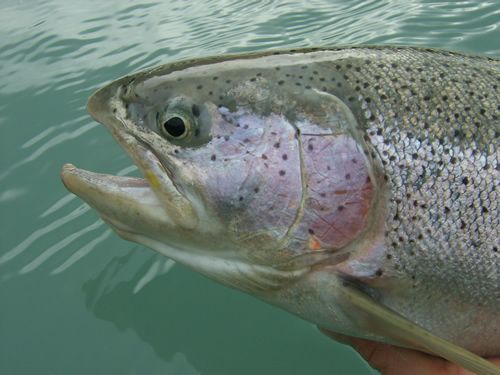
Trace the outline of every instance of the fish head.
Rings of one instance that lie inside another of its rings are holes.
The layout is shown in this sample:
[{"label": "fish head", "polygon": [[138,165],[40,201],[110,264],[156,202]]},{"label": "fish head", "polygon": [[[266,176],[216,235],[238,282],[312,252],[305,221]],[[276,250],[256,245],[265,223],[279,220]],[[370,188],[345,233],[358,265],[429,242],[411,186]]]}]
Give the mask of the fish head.
[{"label": "fish head", "polygon": [[277,288],[298,278],[320,262],[341,262],[349,256],[346,249],[370,228],[370,215],[376,193],[376,176],[362,138],[354,129],[355,118],[345,104],[331,95],[296,85],[286,88],[277,75],[281,69],[290,69],[291,76],[303,69],[299,61],[289,68],[273,60],[273,56],[265,56],[250,63],[245,59],[175,63],[121,78],[98,91],[89,98],[88,110],[95,119],[105,125],[142,172],[144,180],[95,174],[66,165],[61,175],[66,186],[89,203],[122,237],[148,246],[220,282],[255,294]]}]

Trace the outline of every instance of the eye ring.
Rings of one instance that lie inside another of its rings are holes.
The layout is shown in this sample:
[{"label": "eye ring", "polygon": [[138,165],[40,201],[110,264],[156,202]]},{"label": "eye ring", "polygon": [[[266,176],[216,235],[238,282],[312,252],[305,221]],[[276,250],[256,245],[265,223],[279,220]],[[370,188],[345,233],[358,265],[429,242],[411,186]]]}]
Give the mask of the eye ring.
[{"label": "eye ring", "polygon": [[178,140],[186,138],[190,134],[192,126],[191,122],[183,116],[179,114],[172,114],[166,118],[158,124],[159,129],[162,135],[168,138]]}]

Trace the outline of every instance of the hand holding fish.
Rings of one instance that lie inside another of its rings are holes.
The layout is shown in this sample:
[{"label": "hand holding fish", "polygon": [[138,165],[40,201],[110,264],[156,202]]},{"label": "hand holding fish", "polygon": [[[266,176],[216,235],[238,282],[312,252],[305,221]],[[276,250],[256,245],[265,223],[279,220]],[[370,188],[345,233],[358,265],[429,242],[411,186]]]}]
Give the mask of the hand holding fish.
[{"label": "hand holding fish", "polygon": [[[384,375],[398,375],[403,373],[407,375],[472,375],[473,373],[464,369],[453,363],[437,357],[426,354],[421,352],[372,341],[347,336],[324,330],[321,330],[324,334],[337,341],[353,347],[370,365]],[[500,357],[497,357],[488,359],[493,363],[500,366]]]}]

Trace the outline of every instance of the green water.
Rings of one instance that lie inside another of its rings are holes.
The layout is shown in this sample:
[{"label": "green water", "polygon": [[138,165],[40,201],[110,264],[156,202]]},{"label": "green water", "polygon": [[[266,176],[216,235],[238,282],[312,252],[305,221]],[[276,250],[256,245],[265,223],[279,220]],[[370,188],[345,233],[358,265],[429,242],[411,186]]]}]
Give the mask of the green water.
[{"label": "green water", "polygon": [[137,1],[132,5],[126,1],[68,0],[24,1],[1,0],[0,11],[0,374],[374,374],[351,349],[323,337],[312,325],[246,295],[221,286],[142,247],[117,238],[86,205],[66,192],[57,175],[62,164],[67,161],[86,169],[111,173],[136,174],[130,161],[101,126],[91,120],[83,108],[90,93],[105,82],[141,68],[182,58],[280,47],[369,43],[423,45],[500,56],[500,1],[427,1],[423,0],[317,1]]}]

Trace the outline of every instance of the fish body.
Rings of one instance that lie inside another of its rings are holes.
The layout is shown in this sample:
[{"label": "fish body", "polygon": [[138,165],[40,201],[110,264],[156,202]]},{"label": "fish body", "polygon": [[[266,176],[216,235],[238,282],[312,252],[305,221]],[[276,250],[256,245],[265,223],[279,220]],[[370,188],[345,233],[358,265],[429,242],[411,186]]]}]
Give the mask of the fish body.
[{"label": "fish body", "polygon": [[[306,49],[238,55],[182,61],[139,72],[110,83],[91,97],[87,107],[94,118],[105,125],[136,163],[146,179],[125,178],[96,174],[65,165],[62,175],[65,186],[88,202],[123,237],[150,247],[226,285],[243,290],[323,327],[340,333],[434,351],[393,332],[384,314],[394,314],[435,336],[482,356],[500,355],[500,267],[498,198],[496,188],[499,184],[500,60],[431,49],[396,47],[351,47],[332,49]],[[363,301],[385,309],[371,322],[370,311],[355,303],[358,294]]]}]

